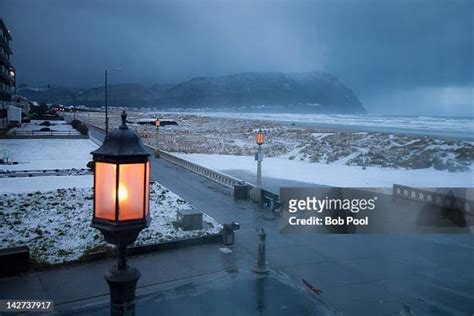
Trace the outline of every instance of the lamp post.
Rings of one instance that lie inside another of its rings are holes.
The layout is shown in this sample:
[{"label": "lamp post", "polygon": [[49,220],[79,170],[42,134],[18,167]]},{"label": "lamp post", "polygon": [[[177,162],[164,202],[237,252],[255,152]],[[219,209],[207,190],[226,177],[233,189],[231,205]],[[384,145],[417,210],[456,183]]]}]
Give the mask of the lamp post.
[{"label": "lamp post", "polygon": [[257,162],[257,180],[256,178],[257,193],[255,198],[257,202],[261,202],[261,186],[262,178],[261,180],[262,174],[261,166],[263,159],[263,154],[261,145],[263,145],[265,141],[265,135],[264,133],[260,128],[256,135],[256,142],[258,146],[258,150],[255,159]]},{"label": "lamp post", "polygon": [[158,117],[155,121],[156,131],[156,145],[155,149],[157,153],[158,151],[158,143],[159,137],[158,139],[159,135],[159,128],[161,123],[159,118]]},{"label": "lamp post", "polygon": [[108,72],[111,71],[120,71],[123,69],[121,68],[114,68],[112,69],[105,69],[105,111],[105,132],[107,135],[108,131],[109,124],[108,115]]},{"label": "lamp post", "polygon": [[138,135],[133,131],[129,129],[126,123],[126,114],[124,110],[121,115],[122,121],[121,126],[107,134],[101,147],[92,152],[94,164],[94,205],[92,227],[99,229],[107,242],[116,245],[117,256],[118,260],[117,264],[106,273],[105,278],[110,288],[111,304],[111,315],[133,315],[135,307],[135,293],[136,285],[141,274],[137,269],[128,266],[126,255],[127,246],[135,241],[142,229],[146,228],[151,220],[149,210],[149,196],[150,168],[149,155]]}]

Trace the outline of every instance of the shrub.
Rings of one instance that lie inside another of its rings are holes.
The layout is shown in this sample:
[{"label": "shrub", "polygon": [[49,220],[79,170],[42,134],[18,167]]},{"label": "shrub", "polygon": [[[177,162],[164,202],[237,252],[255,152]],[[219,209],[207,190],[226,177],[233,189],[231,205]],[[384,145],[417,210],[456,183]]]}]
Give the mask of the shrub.
[{"label": "shrub", "polygon": [[31,111],[32,113],[38,115],[36,116],[41,116],[45,115],[48,112],[49,108],[46,102],[42,102],[37,106],[35,106],[31,108]]},{"label": "shrub", "polygon": [[52,130],[48,127],[44,127],[39,130],[43,132],[48,132]]},{"label": "shrub", "polygon": [[83,135],[87,135],[88,133],[88,129],[87,125],[82,122],[82,121],[76,119],[72,121],[71,122],[71,126],[77,130]]}]

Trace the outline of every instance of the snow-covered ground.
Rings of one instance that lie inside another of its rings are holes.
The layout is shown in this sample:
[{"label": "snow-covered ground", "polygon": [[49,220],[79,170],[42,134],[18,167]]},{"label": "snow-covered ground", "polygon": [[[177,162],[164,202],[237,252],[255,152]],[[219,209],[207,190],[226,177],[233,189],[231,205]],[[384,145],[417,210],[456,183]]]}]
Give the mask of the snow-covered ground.
[{"label": "snow-covered ground", "polygon": [[[91,188],[85,188],[79,189],[74,188],[70,189],[61,189],[44,193],[2,194],[0,201],[0,239],[3,247],[26,245],[30,247],[32,259],[39,264],[55,264],[77,260],[87,253],[108,247],[99,231],[90,227],[93,207],[93,193]],[[153,183],[151,187],[150,200],[150,208],[152,220],[150,226],[141,232],[135,245],[143,245],[202,236],[218,233],[223,227],[207,214],[203,214],[204,230],[184,231],[176,226],[176,216],[179,209],[193,207],[175,194],[157,183]]]},{"label": "snow-covered ground", "polygon": [[[348,187],[392,187],[394,183],[416,187],[474,187],[474,178],[472,172],[452,173],[445,171],[439,171],[431,168],[412,170],[405,170],[390,168],[368,167],[364,170],[358,166],[349,166],[342,163],[310,163],[305,161],[291,160],[279,157],[266,157],[262,164],[263,176],[331,186]],[[222,155],[192,154],[174,154],[180,157],[208,168],[220,171],[224,173],[228,170],[240,170],[256,174],[256,164],[254,157],[244,156]]]},{"label": "snow-covered ground", "polygon": [[[69,124],[64,121],[48,121],[51,125],[39,125],[46,121],[42,120],[31,120],[31,123],[24,123],[19,127],[12,128],[9,132],[9,134],[21,133],[35,131],[35,134],[39,134],[40,130],[45,127],[49,128],[52,132],[65,132],[69,133],[69,132],[73,135],[80,135],[80,133],[76,130]],[[48,131],[44,133],[49,133]]]},{"label": "snow-covered ground", "polygon": [[86,168],[86,163],[92,159],[90,152],[96,149],[97,145],[87,139],[0,139],[0,149],[7,149],[10,153],[10,162],[19,162],[15,165],[0,165],[0,170],[36,170],[55,169]]},{"label": "snow-covered ground", "polygon": [[65,188],[91,188],[93,185],[93,175],[82,175],[80,176],[48,176],[24,177],[0,178],[0,194],[5,193],[15,193],[38,192],[45,192]]}]

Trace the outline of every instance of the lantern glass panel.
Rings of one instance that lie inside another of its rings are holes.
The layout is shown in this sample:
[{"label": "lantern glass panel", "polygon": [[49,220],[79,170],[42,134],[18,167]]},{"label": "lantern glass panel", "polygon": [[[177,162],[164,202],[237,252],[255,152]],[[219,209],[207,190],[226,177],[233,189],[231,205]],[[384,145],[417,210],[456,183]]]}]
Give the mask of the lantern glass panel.
[{"label": "lantern glass panel", "polygon": [[127,220],[143,218],[144,211],[145,187],[145,163],[134,163],[130,164],[123,164],[119,165],[119,184],[118,191],[119,213],[119,220]]},{"label": "lantern glass panel", "polygon": [[146,211],[146,215],[148,215],[149,209],[149,204],[150,186],[150,162],[147,162],[146,182],[145,185],[146,198],[145,203]]},{"label": "lantern glass panel", "polygon": [[95,184],[94,188],[95,200],[95,217],[110,220],[115,220],[116,198],[116,165],[111,163],[95,162]]},{"label": "lantern glass panel", "polygon": [[265,137],[263,132],[258,132],[256,135],[256,143],[258,144],[262,144],[264,143],[264,139]]}]

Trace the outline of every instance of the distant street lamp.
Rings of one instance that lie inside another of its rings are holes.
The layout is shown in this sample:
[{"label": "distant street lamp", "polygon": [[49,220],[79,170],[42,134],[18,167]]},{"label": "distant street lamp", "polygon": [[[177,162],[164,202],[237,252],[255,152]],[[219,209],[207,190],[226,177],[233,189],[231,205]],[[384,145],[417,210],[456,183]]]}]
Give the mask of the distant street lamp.
[{"label": "distant street lamp", "polygon": [[264,133],[260,128],[256,135],[256,142],[260,147],[263,143],[264,145],[265,139],[265,135]]},{"label": "distant street lamp", "polygon": [[156,130],[156,144],[155,151],[159,152],[158,151],[158,147],[159,135],[159,128],[161,123],[159,118],[157,118],[155,122]]},{"label": "distant street lamp", "polygon": [[261,195],[262,169],[261,171],[262,166],[261,166],[263,159],[263,154],[261,145],[263,145],[265,141],[265,135],[264,133],[260,128],[256,135],[256,142],[258,146],[258,150],[255,159],[257,162],[257,184],[256,182],[257,189],[257,193],[255,199],[256,197],[257,202],[261,202]]},{"label": "distant street lamp", "polygon": [[150,165],[148,153],[138,135],[133,131],[129,129],[126,123],[126,114],[124,110],[121,115],[122,121],[121,126],[107,134],[101,147],[92,152],[94,164],[94,205],[92,227],[99,229],[107,242],[116,245],[118,263],[106,273],[105,278],[110,288],[111,304],[111,315],[133,314],[135,306],[135,291],[137,282],[141,275],[138,270],[127,265],[126,250],[128,245],[134,242],[142,229],[148,227],[150,221],[149,202]]},{"label": "distant street lamp", "polygon": [[111,69],[105,69],[105,132],[107,135],[109,127],[108,112],[108,72],[111,71],[120,71],[123,69],[121,68],[115,68]]}]

